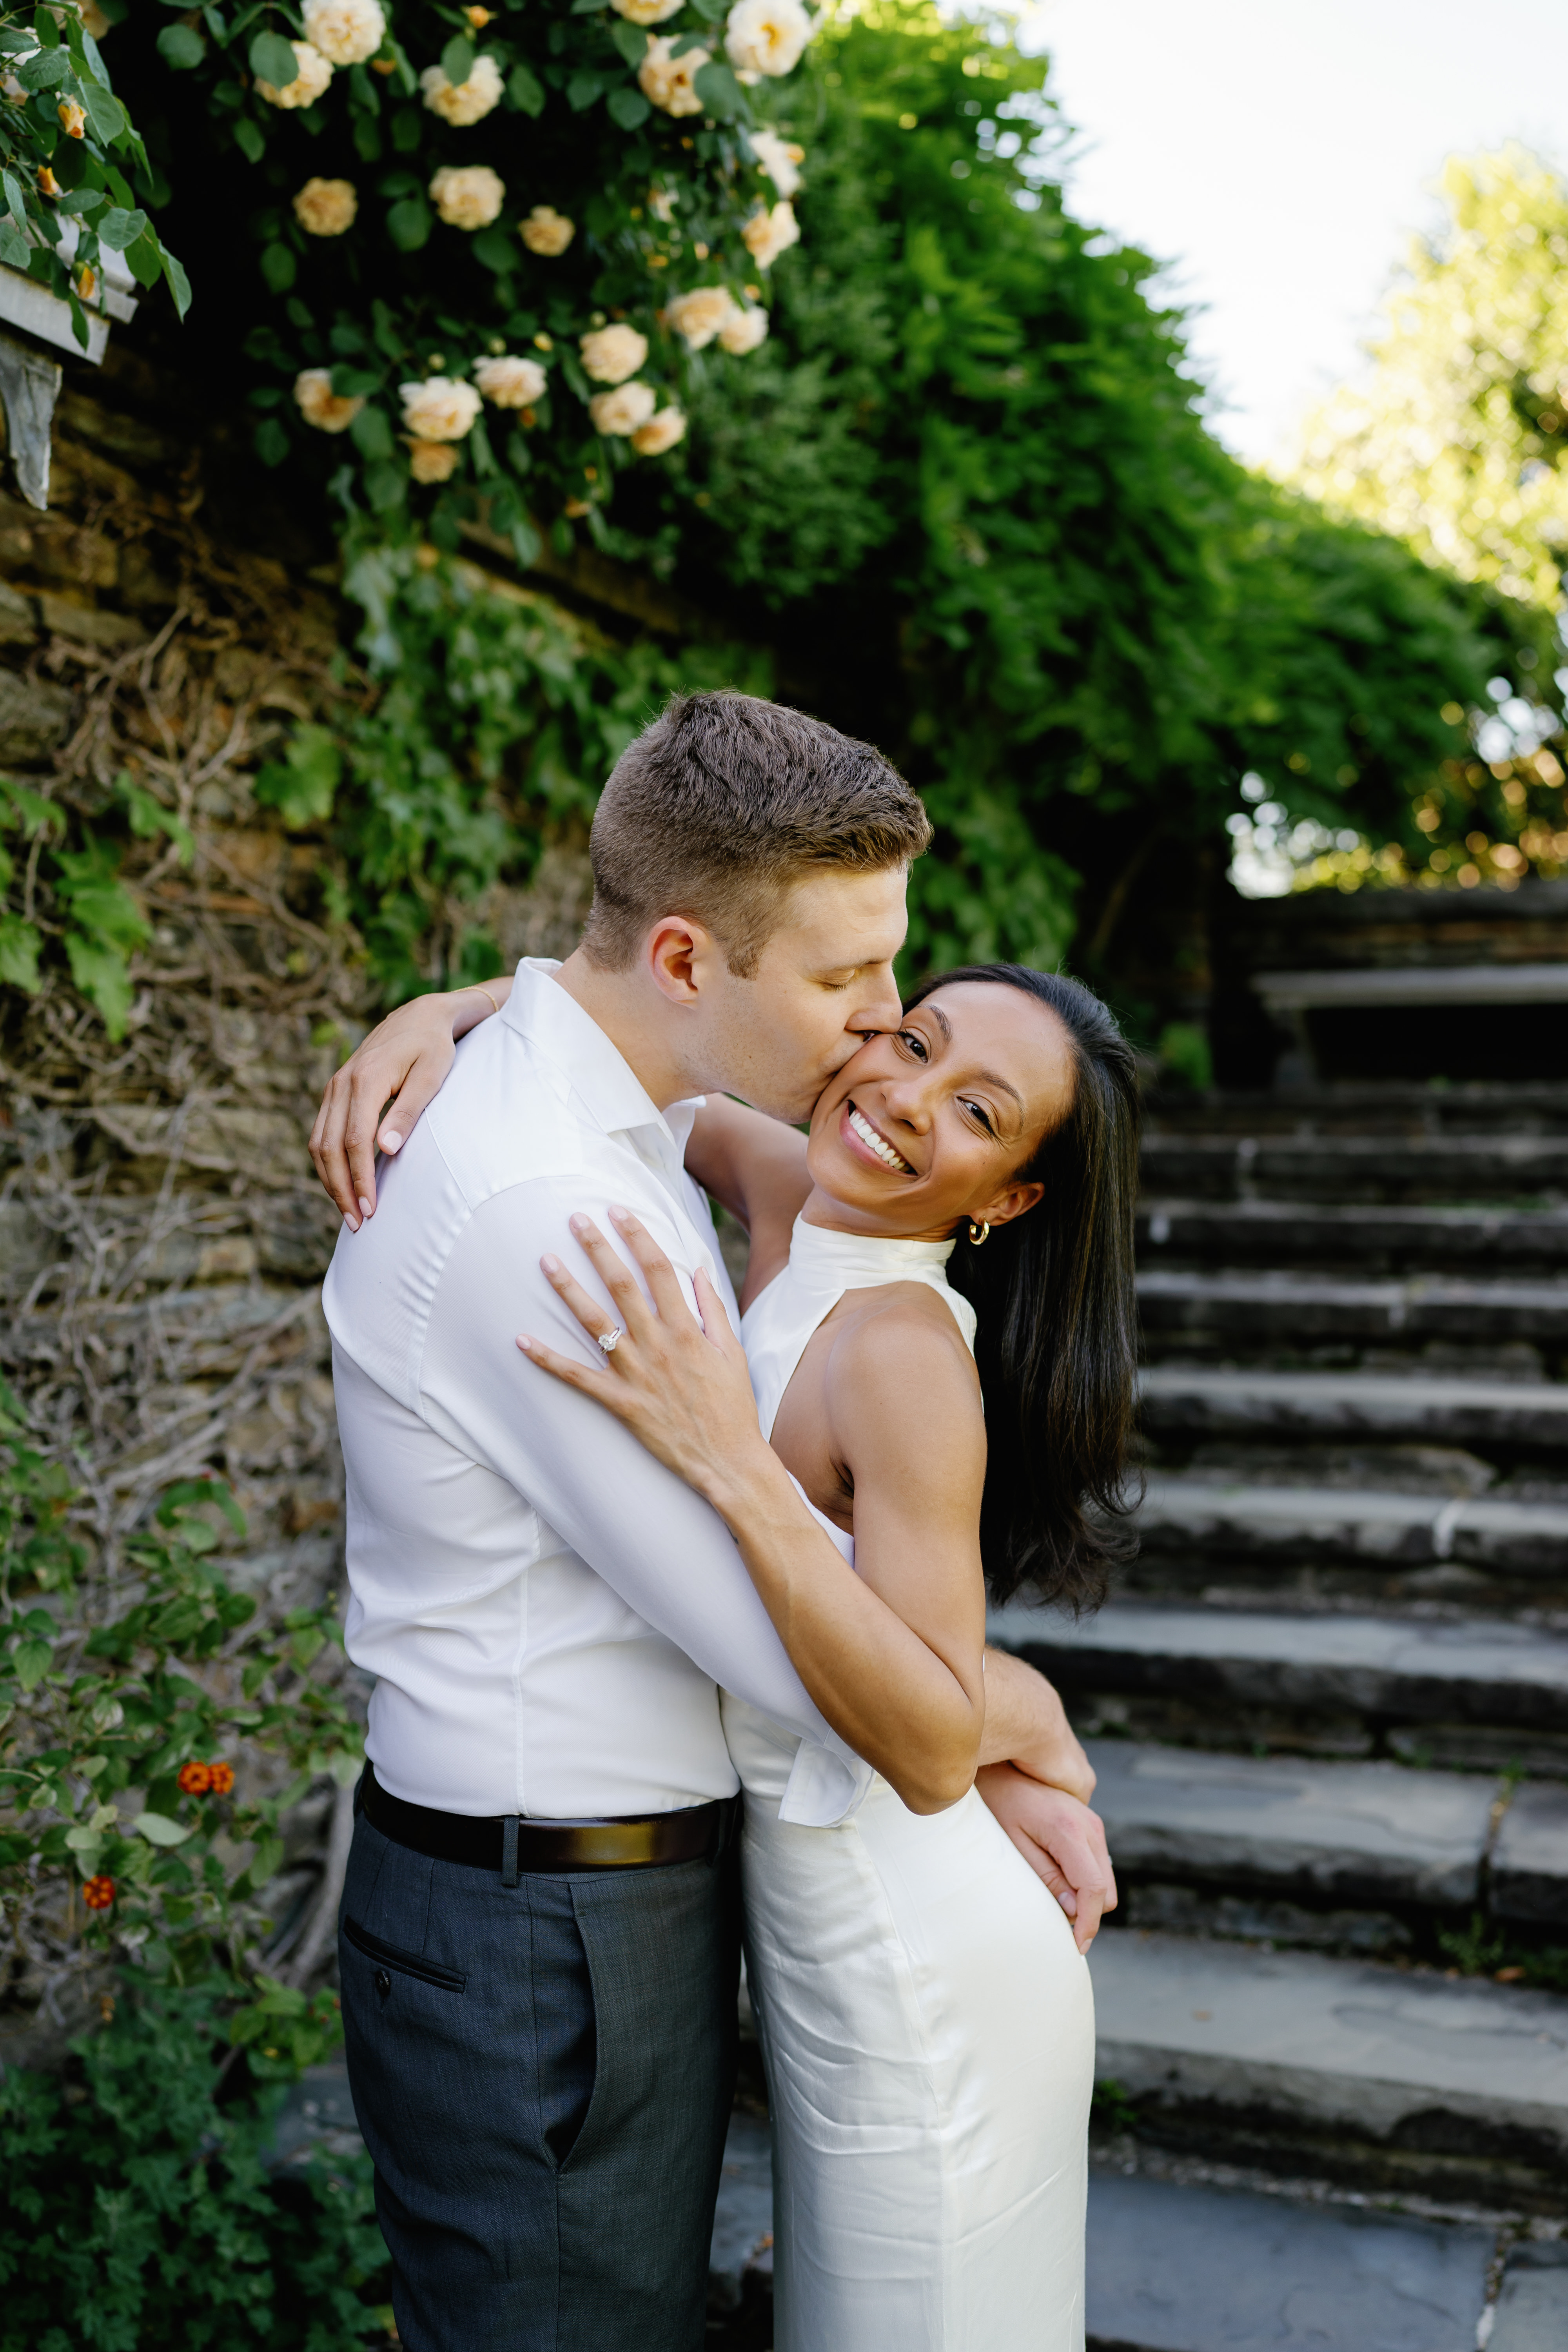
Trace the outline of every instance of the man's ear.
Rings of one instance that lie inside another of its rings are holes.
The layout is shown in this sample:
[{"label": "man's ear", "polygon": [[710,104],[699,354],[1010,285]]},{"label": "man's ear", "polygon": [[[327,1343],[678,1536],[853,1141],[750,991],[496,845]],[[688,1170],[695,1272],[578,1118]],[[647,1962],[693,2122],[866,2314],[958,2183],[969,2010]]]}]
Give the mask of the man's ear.
[{"label": "man's ear", "polygon": [[646,936],[644,947],[645,968],[661,994],[674,1005],[695,1005],[715,958],[723,959],[723,949],[704,925],[690,917],[672,914],[658,919]]},{"label": "man's ear", "polygon": [[1013,1221],[1031,1210],[1043,1196],[1044,1187],[1041,1182],[1014,1182],[996,1194],[988,1205],[970,1212],[971,1222],[997,1226]]}]

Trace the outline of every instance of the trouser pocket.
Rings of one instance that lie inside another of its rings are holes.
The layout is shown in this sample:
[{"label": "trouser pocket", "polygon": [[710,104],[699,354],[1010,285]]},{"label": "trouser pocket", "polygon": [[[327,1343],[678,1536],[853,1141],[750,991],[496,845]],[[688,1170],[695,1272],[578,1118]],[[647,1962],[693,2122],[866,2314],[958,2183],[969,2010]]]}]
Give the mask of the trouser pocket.
[{"label": "trouser pocket", "polygon": [[437,1963],[375,1936],[351,1916],[343,1916],[342,1935],[360,1953],[377,1966],[376,1990],[382,1992],[381,1975],[390,1972],[410,1977],[441,1990],[460,1995],[467,1991],[468,1973]]}]

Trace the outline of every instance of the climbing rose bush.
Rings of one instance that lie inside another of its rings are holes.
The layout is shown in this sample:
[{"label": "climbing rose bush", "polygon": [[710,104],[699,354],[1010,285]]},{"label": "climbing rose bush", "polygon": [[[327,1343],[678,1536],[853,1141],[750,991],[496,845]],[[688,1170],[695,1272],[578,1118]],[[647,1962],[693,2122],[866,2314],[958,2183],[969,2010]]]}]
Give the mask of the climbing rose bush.
[{"label": "climbing rose bush", "polygon": [[688,370],[739,368],[767,335],[767,271],[801,233],[791,202],[807,184],[805,150],[791,137],[789,81],[814,32],[813,16],[792,0],[539,0],[531,6],[453,8],[426,0],[308,0],[300,17],[267,0],[259,11],[205,12],[158,37],[168,67],[203,86],[203,104],[184,110],[219,150],[203,195],[252,229],[258,320],[247,338],[258,451],[270,466],[317,467],[349,515],[369,515],[393,538],[408,523],[451,548],[469,519],[510,533],[524,562],[538,553],[538,522],[569,547],[575,520],[602,539],[617,475],[679,446]]}]

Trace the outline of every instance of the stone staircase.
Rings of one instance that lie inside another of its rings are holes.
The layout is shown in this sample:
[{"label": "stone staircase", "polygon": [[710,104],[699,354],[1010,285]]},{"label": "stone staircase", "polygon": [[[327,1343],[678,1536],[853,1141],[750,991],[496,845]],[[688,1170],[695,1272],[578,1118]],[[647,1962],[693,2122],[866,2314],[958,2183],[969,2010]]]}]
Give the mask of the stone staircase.
[{"label": "stone staircase", "polygon": [[992,1633],[1058,1681],[1089,1748],[1124,1901],[1094,1950],[1101,2088],[1091,2200],[1089,2341],[1110,2352],[1205,2352],[1228,2345],[1557,2352],[1568,2347],[1568,1086],[1329,1087],[1155,1101],[1148,1119],[1140,1233],[1146,1488],[1139,1557],[1100,1616],[1079,1623],[1017,1606],[997,1612]]}]

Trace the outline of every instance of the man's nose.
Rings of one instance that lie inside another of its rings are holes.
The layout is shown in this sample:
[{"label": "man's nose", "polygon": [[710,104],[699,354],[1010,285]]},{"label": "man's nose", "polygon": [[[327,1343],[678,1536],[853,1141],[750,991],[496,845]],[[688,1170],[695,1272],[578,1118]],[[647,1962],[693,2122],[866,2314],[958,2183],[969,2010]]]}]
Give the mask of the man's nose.
[{"label": "man's nose", "polygon": [[868,986],[847,1026],[858,1032],[885,1032],[898,1029],[902,1020],[901,1000],[894,982],[890,965],[884,965],[875,975],[868,975]]}]

